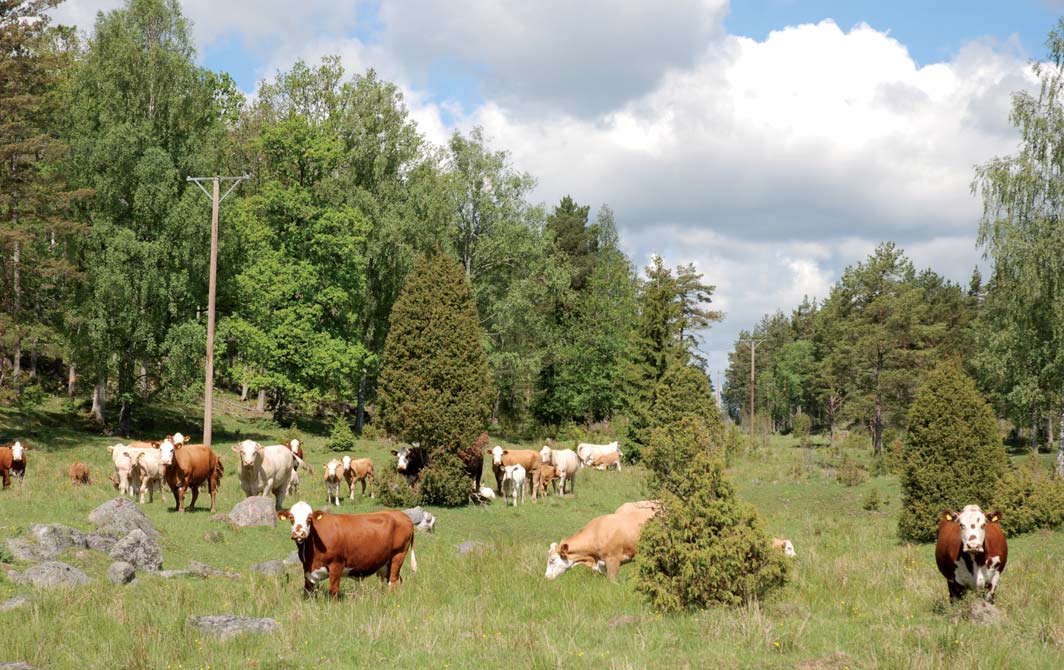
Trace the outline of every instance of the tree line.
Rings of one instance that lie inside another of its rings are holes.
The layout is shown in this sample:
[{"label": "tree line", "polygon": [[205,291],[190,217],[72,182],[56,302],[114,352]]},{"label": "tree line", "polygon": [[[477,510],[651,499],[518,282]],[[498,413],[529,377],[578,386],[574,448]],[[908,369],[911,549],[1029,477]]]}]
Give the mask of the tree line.
[{"label": "tree line", "polygon": [[442,147],[427,141],[410,117],[399,88],[373,72],[347,74],[336,56],[294,66],[261,83],[249,100],[227,74],[197,66],[189,29],[176,0],[128,0],[124,7],[99,16],[88,38],[50,23],[46,13],[61,0],[0,0],[0,159],[5,167],[0,174],[0,402],[31,403],[52,392],[82,398],[97,421],[126,434],[136,408],[166,399],[196,400],[203,394],[210,204],[188,176],[251,175],[221,207],[215,384],[237,391],[282,422],[303,414],[345,416],[360,430],[375,402],[394,305],[413,267],[423,258],[444,254],[457,260],[471,289],[488,370],[490,422],[514,432],[630,416],[632,437],[645,440],[653,388],[671,364],[698,364],[695,333],[721,317],[710,308],[713,290],[690,265],[669,269],[658,258],[640,274],[622,250],[613,212],[604,204],[595,211],[568,195],[551,207],[531,201],[536,179],[519,168],[478,129],[454,133]]}]

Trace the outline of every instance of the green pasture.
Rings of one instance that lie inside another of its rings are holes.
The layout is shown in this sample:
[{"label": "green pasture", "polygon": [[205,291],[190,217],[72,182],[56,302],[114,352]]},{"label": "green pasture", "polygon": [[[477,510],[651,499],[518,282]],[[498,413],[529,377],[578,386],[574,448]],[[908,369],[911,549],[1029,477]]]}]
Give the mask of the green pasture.
[{"label": "green pasture", "polygon": [[[933,565],[933,545],[901,545],[894,531],[899,506],[897,477],[882,475],[850,488],[834,481],[839,452],[796,448],[791,440],[778,438],[734,461],[728,471],[741,496],[758,507],[772,535],[791,538],[797,550],[789,585],[765,602],[675,616],[659,616],[647,609],[635,589],[631,565],[623,568],[618,584],[578,567],[553,582],[544,579],[547,546],[624,501],[645,498],[641,468],[580,473],[574,498],[553,497],[512,509],[498,500],[486,507],[435,509],[437,532],[416,535],[417,573],[404,568],[404,585],[389,594],[375,577],[363,582],[344,580],[342,601],[301,598],[302,579],[296,567],[280,579],[249,573],[250,564],[285,557],[294,547],[286,523],[273,528],[236,529],[211,519],[205,493],[197,510],[182,516],[172,512],[172,496],[143,507],[161,533],[166,569],[181,569],[192,559],[241,572],[240,579],[163,579],[142,573],[134,586],[113,587],[104,575],[110,560],[101,554],[70,551],[60,557],[98,580],[77,590],[32,592],[7,580],[6,572],[26,565],[0,565],[0,601],[22,592],[33,595],[31,607],[0,613],[0,662],[23,660],[45,669],[132,668],[792,668],[841,670],[845,668],[1064,668],[1064,533],[1047,531],[1010,539],[1010,560],[997,595],[1002,621],[990,624],[968,621],[947,604],[945,584]],[[80,430],[56,404],[28,414],[0,408],[0,436],[23,435],[33,446],[25,489],[0,492],[0,540],[23,533],[31,523],[62,523],[88,530],[87,513],[116,494],[109,483],[110,459],[105,447],[119,440]],[[226,465],[218,511],[227,511],[242,498],[229,447],[241,437],[278,441],[290,433],[265,421],[223,414],[215,444]],[[220,642],[185,628],[187,616],[224,613],[274,617],[283,625],[282,633]],[[319,466],[328,458],[323,430],[300,432],[316,474],[303,476],[299,499],[326,504]],[[156,425],[137,437],[152,437],[176,430],[196,434],[196,411],[177,408],[152,416]],[[66,471],[73,460],[88,462],[95,480],[90,488],[71,488]],[[357,450],[383,468],[389,464],[386,443],[363,441]],[[879,511],[865,511],[861,503],[874,487],[887,502]],[[356,496],[339,511],[370,511],[379,506]],[[483,543],[483,549],[459,557],[456,546],[467,540]],[[869,454],[854,450],[847,455],[865,464]],[[221,542],[205,539],[207,531],[221,531]]]}]

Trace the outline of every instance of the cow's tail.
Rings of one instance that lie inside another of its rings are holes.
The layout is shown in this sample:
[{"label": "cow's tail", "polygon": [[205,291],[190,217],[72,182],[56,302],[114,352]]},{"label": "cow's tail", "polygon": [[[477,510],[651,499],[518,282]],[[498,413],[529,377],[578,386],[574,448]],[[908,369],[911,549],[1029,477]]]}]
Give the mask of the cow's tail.
[{"label": "cow's tail", "polygon": [[410,559],[410,563],[411,571],[416,573],[418,568],[417,569],[417,565],[416,556],[414,552],[414,539],[412,535],[409,549]]},{"label": "cow's tail", "polygon": [[224,474],[224,465],[221,459],[219,457],[216,462],[212,476],[214,482],[215,490],[220,489],[220,485]]}]

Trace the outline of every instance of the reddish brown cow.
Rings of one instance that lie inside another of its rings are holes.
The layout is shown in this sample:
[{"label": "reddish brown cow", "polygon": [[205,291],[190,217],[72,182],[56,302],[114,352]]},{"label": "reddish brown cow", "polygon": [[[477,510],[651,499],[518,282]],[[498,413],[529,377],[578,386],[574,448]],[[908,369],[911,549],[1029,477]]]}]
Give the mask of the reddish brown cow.
[{"label": "reddish brown cow", "polygon": [[192,488],[192,498],[189,505],[189,509],[195,508],[200,486],[206,483],[211,497],[211,512],[215,511],[217,491],[224,471],[224,466],[214,451],[202,444],[174,444],[169,435],[161,444],[161,461],[165,468],[165,476],[175,498],[175,511],[185,512],[184,499],[188,489]]},{"label": "reddish brown cow", "polygon": [[26,467],[26,457],[25,453],[30,448],[20,441],[15,442],[4,446],[0,446],[0,477],[2,477],[4,490],[10,486],[10,478],[13,474],[21,486],[24,479]]},{"label": "reddish brown cow", "polygon": [[290,521],[292,525],[291,537],[296,543],[305,578],[304,596],[309,598],[318,583],[329,577],[329,593],[335,598],[339,598],[339,583],[342,576],[361,578],[377,573],[392,589],[401,582],[401,569],[408,552],[411,559],[411,570],[417,572],[417,563],[413,548],[414,538],[414,527],[409,517],[401,511],[389,510],[371,513],[348,515],[330,514],[313,510],[307,502],[299,501],[291,509],[278,512],[278,518]]},{"label": "reddish brown cow", "polygon": [[949,510],[943,511],[940,520],[935,557],[940,573],[946,578],[951,604],[961,599],[968,590],[984,589],[987,602],[993,603],[999,578],[1007,563],[1007,542],[998,521],[1002,514],[996,511],[985,515],[978,505],[968,505],[959,513]]},{"label": "reddish brown cow", "polygon": [[541,465],[540,478],[540,495],[546,497],[548,494],[548,486],[553,485],[554,494],[558,494],[558,482],[560,477],[555,466],[545,463]]},{"label": "reddish brown cow", "polygon": [[70,467],[70,479],[72,485],[89,485],[91,484],[88,466],[82,462],[76,461]]}]

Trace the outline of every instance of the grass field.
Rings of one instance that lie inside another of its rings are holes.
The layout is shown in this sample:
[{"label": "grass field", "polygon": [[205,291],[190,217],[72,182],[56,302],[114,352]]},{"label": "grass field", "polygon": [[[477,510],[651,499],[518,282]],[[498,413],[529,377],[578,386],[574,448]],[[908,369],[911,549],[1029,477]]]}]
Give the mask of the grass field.
[{"label": "grass field", "polygon": [[[103,554],[69,552],[59,557],[98,579],[94,585],[74,590],[32,592],[33,606],[0,614],[0,662],[23,660],[42,668],[594,668],[1003,668],[1064,668],[1064,532],[1042,532],[1010,539],[1010,560],[997,594],[1003,621],[981,625],[956,616],[933,561],[933,546],[899,544],[894,530],[899,507],[897,477],[877,477],[850,488],[834,481],[835,452],[797,449],[790,440],[775,438],[768,446],[736,459],[728,471],[741,496],[759,508],[772,534],[793,539],[797,552],[789,585],[766,602],[666,618],[650,612],[634,589],[632,566],[623,566],[618,584],[578,566],[555,581],[543,579],[548,544],[577,530],[592,517],[645,495],[639,467],[618,472],[581,472],[573,499],[552,498],[518,507],[436,509],[437,531],[415,537],[419,572],[404,571],[404,585],[389,594],[377,579],[343,582],[344,600],[301,599],[302,579],[297,567],[281,579],[249,573],[248,565],[285,556],[294,548],[287,525],[238,530],[210,519],[205,495],[197,512],[173,514],[171,495],[143,508],[161,533],[166,569],[180,569],[193,559],[241,572],[240,579],[163,579],[142,574],[135,586],[113,587],[104,575],[110,561]],[[65,523],[88,531],[87,513],[115,494],[107,478],[111,468],[106,446],[118,441],[78,430],[56,404],[29,414],[0,409],[0,437],[22,435],[34,445],[24,492],[0,491],[0,540],[20,534],[32,523]],[[240,436],[272,441],[288,434],[269,423],[222,415],[214,445],[226,464],[218,511],[227,511],[242,498],[230,445]],[[283,624],[283,633],[219,642],[185,629],[186,616],[223,613],[273,617]],[[177,408],[157,420],[163,427],[142,437],[178,430],[195,433],[196,415]],[[90,488],[71,488],[66,472],[73,459],[89,463],[95,481]],[[317,475],[304,477],[301,497],[316,506],[325,505],[324,486]],[[308,461],[318,466],[326,460],[323,435],[304,433]],[[359,455],[369,455],[381,469],[388,461],[385,443],[360,442]],[[862,501],[873,487],[888,501],[880,511],[864,511]],[[11,583],[0,565],[0,600],[29,590]],[[484,543],[484,550],[459,557],[455,546],[468,539]],[[341,511],[376,510],[372,500],[344,501]],[[203,539],[210,530],[222,531],[222,543]],[[864,463],[869,455],[854,451],[848,455]]]}]

